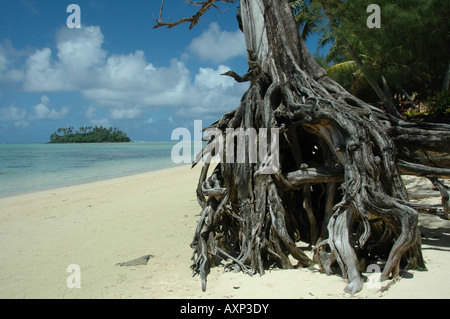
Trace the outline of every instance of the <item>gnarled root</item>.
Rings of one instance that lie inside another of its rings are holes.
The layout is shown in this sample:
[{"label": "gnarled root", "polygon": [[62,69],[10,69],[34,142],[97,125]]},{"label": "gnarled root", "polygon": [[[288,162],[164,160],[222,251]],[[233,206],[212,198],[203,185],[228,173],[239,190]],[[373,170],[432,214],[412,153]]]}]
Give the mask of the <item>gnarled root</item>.
[{"label": "gnarled root", "polygon": [[[327,274],[331,274],[331,266],[335,259],[349,283],[344,290],[353,295],[362,289],[364,281],[360,269],[366,263],[385,258],[386,263],[381,276],[382,280],[399,275],[402,259],[409,268],[425,268],[421,254],[416,211],[406,204],[407,194],[395,162],[392,142],[382,130],[379,122],[365,109],[356,109],[336,101],[314,97],[313,92],[295,85],[287,86],[266,83],[266,89],[254,83],[244,96],[238,109],[225,115],[213,126],[224,133],[228,128],[275,127],[280,130],[279,153],[275,155],[273,145],[267,146],[267,155],[256,163],[250,163],[247,150],[245,163],[221,162],[207,179],[208,164],[203,168],[197,191],[198,199],[203,209],[192,245],[194,252],[192,269],[202,277],[202,287],[206,289],[206,278],[210,266],[215,264],[219,258],[231,260],[230,266],[250,274],[261,273],[269,264],[292,269],[289,255],[298,260],[300,266],[308,266],[313,263],[296,244],[299,239],[314,245],[322,241],[315,250],[316,259]],[[238,146],[228,140],[225,133],[223,144],[229,148]],[[274,155],[279,156],[279,169],[273,170]],[[213,140],[205,149],[207,155],[214,150]],[[242,144],[249,148],[248,138]]]}]

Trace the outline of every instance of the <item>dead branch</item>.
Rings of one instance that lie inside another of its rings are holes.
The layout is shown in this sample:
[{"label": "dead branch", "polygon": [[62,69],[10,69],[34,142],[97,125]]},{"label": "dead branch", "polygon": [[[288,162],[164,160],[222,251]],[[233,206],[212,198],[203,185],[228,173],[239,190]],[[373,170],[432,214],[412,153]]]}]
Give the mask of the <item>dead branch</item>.
[{"label": "dead branch", "polygon": [[235,3],[235,0],[218,0],[196,1],[188,1],[188,3],[201,7],[193,16],[189,17],[182,18],[176,21],[172,22],[166,22],[162,20],[162,16],[164,5],[164,0],[162,1],[160,12],[158,21],[155,18],[155,25],[153,26],[154,30],[156,28],[163,27],[172,28],[180,24],[185,23],[190,23],[189,29],[191,29],[198,24],[200,18],[212,7],[218,9],[215,3],[218,2],[231,3]]}]

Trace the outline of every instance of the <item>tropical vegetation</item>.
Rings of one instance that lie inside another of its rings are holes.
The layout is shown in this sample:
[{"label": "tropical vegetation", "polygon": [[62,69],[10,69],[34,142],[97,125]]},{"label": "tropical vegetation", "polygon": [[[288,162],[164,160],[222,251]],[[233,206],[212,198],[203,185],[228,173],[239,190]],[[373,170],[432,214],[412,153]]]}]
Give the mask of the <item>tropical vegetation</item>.
[{"label": "tropical vegetation", "polygon": [[365,10],[374,1],[360,0],[345,1],[327,0],[289,0],[304,40],[316,32],[320,35],[319,48],[332,45],[326,55],[318,58],[319,62],[327,71],[328,76],[339,83],[352,94],[370,103],[383,102],[387,107],[392,106],[400,111],[401,102],[414,100],[426,101],[431,100],[442,91],[449,91],[450,63],[448,52],[450,52],[450,2],[438,0],[404,0],[400,1],[380,0],[375,3],[381,8],[381,28],[366,28],[366,19],[371,15]]},{"label": "tropical vegetation", "polygon": [[57,131],[50,135],[50,143],[104,143],[108,142],[113,143],[129,142],[131,141],[127,134],[120,130],[116,127],[104,128],[103,126],[85,127],[81,127],[77,130],[73,129],[75,128],[71,126],[66,128],[58,128]]}]

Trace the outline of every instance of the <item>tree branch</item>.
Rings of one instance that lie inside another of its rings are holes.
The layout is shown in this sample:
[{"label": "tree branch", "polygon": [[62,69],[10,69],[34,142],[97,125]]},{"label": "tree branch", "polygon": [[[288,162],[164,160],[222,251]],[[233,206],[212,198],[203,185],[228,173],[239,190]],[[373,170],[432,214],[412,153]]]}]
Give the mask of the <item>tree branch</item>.
[{"label": "tree branch", "polygon": [[312,184],[319,183],[342,182],[344,181],[344,171],[336,169],[335,170],[322,167],[316,168],[308,168],[288,173],[287,178],[288,183],[293,186],[297,186],[308,183]]},{"label": "tree branch", "polygon": [[433,185],[438,189],[441,194],[443,209],[445,218],[449,220],[450,204],[450,188],[449,188],[441,181],[437,178],[435,177],[431,177],[433,178],[429,178]]},{"label": "tree branch", "polygon": [[434,167],[427,166],[419,164],[411,163],[402,160],[398,160],[398,165],[400,170],[402,174],[408,175],[425,176],[429,177],[446,178],[450,178],[450,169],[446,168]]},{"label": "tree branch", "polygon": [[229,76],[233,78],[233,79],[239,83],[247,82],[250,81],[250,77],[248,73],[243,76],[238,75],[236,72],[232,71],[228,71],[220,75],[227,76]]},{"label": "tree branch", "polygon": [[194,1],[188,1],[189,4],[196,5],[200,5],[201,7],[197,12],[197,13],[190,17],[185,17],[173,22],[166,22],[162,21],[162,15],[164,3],[164,0],[163,0],[161,6],[160,14],[158,20],[155,20],[156,24],[152,27],[155,29],[164,26],[168,28],[172,28],[180,24],[188,22],[190,25],[189,29],[192,29],[196,25],[197,25],[200,18],[208,10],[212,7],[219,9],[215,4],[216,2],[235,3],[235,0],[216,0]]}]

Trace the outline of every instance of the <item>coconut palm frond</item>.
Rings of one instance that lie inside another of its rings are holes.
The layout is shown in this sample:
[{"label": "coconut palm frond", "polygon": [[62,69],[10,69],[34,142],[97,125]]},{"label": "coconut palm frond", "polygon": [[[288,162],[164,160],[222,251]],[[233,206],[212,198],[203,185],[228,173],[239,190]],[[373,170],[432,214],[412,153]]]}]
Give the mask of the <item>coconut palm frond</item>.
[{"label": "coconut palm frond", "polygon": [[358,72],[358,69],[355,62],[351,60],[335,64],[329,68],[327,70],[327,75],[332,78],[335,78],[339,76],[351,74],[354,74]]},{"label": "coconut palm frond", "polygon": [[318,9],[317,5],[316,5],[310,0],[290,0],[289,2],[291,7],[294,14],[295,19],[297,23],[301,29],[301,35],[304,41],[310,35],[314,32],[318,30],[323,19],[322,14]]}]

